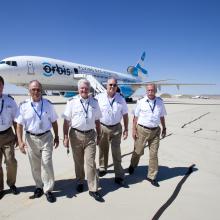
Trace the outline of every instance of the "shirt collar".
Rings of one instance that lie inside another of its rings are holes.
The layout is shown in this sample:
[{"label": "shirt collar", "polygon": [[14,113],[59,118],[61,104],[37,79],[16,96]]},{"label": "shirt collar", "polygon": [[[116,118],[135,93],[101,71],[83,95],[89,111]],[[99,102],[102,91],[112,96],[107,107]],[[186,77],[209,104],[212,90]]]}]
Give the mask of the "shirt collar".
[{"label": "shirt collar", "polygon": [[153,100],[148,98],[148,96],[146,96],[146,101],[153,102],[156,100],[156,96]]}]

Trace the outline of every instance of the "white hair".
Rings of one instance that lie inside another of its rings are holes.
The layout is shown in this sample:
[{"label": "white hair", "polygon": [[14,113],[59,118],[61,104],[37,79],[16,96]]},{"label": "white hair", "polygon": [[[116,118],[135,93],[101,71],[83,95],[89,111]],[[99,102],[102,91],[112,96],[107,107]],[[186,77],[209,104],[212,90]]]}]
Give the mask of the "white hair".
[{"label": "white hair", "polygon": [[86,79],[80,79],[78,82],[78,89],[80,89],[80,87],[84,84],[86,84],[90,90],[90,82]]}]

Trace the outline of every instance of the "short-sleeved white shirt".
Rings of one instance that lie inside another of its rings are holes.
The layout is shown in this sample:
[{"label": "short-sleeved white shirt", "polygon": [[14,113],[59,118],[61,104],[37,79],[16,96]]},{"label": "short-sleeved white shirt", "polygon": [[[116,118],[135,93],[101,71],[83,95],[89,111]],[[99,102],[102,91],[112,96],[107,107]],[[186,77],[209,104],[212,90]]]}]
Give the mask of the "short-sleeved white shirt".
[{"label": "short-sleeved white shirt", "polygon": [[52,123],[56,121],[58,118],[52,103],[48,100],[43,98],[38,102],[33,102],[31,98],[30,98],[20,104],[16,115],[15,122],[24,126],[24,130],[32,133],[37,134],[43,133],[51,129],[52,125]]},{"label": "short-sleeved white shirt", "polygon": [[116,93],[113,98],[108,97],[107,92],[103,93],[101,93],[96,96],[97,101],[98,99],[99,104],[102,114],[102,118],[100,119],[101,123],[108,125],[114,125],[120,122],[123,116],[124,115],[128,113],[128,108],[126,102],[124,98],[120,93]]},{"label": "short-sleeved white shirt", "polygon": [[90,95],[88,99],[83,99],[79,94],[68,101],[66,105],[64,113],[62,115],[63,118],[70,122],[70,126],[79,130],[84,131],[92,129],[95,129],[95,121],[100,119],[102,115],[101,112],[98,102],[95,98],[91,96]]},{"label": "short-sleeved white shirt", "polygon": [[134,111],[134,116],[137,117],[138,117],[138,119],[137,123],[144,126],[149,127],[155,127],[159,126],[160,122],[160,117],[162,117],[166,115],[166,110],[163,101],[160,97],[156,97],[154,100],[150,100],[147,96],[138,101],[137,104],[137,105]]},{"label": "short-sleeved white shirt", "polygon": [[0,131],[2,131],[6,130],[10,127],[12,126],[14,119],[16,115],[17,109],[18,108],[16,103],[12,97],[10,95],[2,94],[2,97],[0,97]]}]

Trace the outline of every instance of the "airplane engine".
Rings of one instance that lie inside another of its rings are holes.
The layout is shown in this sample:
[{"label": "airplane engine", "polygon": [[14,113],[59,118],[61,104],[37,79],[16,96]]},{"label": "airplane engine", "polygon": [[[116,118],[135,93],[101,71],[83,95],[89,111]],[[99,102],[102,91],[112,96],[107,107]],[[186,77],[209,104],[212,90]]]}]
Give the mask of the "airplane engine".
[{"label": "airplane engine", "polygon": [[138,68],[134,66],[130,66],[127,68],[127,72],[135,76],[138,76]]}]

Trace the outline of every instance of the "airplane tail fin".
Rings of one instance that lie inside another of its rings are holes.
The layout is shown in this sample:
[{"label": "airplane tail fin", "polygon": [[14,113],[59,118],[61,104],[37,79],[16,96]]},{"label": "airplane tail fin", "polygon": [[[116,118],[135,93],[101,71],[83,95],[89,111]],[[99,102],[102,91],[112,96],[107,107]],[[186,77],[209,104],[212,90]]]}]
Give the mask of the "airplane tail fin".
[{"label": "airplane tail fin", "polygon": [[146,56],[146,54],[147,53],[143,52],[141,57],[139,61],[136,66],[130,66],[127,68],[127,72],[135,76],[138,76],[143,77],[147,75],[148,74],[147,70],[143,68],[144,61]]}]

